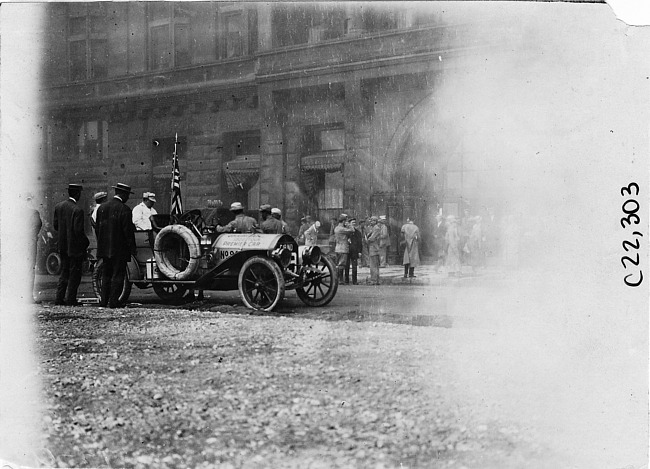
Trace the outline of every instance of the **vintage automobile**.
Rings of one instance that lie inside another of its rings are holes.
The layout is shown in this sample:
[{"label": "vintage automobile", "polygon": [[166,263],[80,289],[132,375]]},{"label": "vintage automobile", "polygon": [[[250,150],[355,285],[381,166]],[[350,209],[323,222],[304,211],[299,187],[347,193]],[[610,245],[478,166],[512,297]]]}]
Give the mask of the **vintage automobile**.
[{"label": "vintage automobile", "polygon": [[[119,300],[122,304],[127,301],[133,285],[142,288],[152,288],[163,301],[179,301],[191,290],[238,290],[245,305],[252,309],[270,311],[277,307],[288,290],[295,290],[299,298],[308,306],[324,306],[334,298],[338,287],[338,280],[335,267],[330,259],[321,253],[319,246],[299,246],[292,236],[281,234],[234,233],[217,233],[216,226],[206,223],[200,210],[191,210],[176,218],[168,215],[153,215],[152,220],[153,230],[136,232],[137,255],[128,262],[127,274]],[[96,264],[93,273],[93,287],[97,298],[101,299],[103,264],[101,258]]]}]

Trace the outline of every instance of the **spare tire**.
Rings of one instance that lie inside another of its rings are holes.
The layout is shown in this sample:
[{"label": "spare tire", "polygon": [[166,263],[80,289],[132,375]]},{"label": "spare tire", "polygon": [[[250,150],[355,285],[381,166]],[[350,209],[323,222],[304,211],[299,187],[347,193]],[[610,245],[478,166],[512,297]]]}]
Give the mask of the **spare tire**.
[{"label": "spare tire", "polygon": [[161,273],[167,277],[174,280],[186,280],[196,273],[199,265],[199,259],[201,254],[199,241],[189,228],[183,225],[177,224],[164,227],[157,235],[154,244],[154,254],[157,266]]}]

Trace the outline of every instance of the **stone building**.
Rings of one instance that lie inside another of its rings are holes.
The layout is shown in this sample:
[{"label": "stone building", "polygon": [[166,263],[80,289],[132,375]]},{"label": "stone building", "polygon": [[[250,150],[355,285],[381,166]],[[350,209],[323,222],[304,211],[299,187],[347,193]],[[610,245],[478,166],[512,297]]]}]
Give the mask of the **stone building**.
[{"label": "stone building", "polygon": [[[409,215],[427,232],[436,212],[461,213],[463,197],[472,198],[467,188],[471,178],[463,164],[453,126],[437,119],[436,91],[453,59],[467,54],[478,46],[464,39],[469,25],[444,23],[439,7],[364,3],[316,3],[312,4],[193,2],[114,2],[106,3],[60,3],[48,5],[47,44],[43,71],[45,96],[43,158],[45,162],[42,178],[48,218],[69,181],[84,183],[86,190],[82,203],[89,210],[93,191],[106,190],[117,181],[131,184],[138,197],[143,190],[156,192],[158,212],[169,211],[172,154],[177,136],[185,209],[205,207],[208,201],[241,202],[254,211],[263,202],[280,208],[295,233],[302,215],[308,213],[328,226],[330,218],[343,212],[360,216],[385,214],[391,219],[394,257],[396,253],[398,228]],[[425,254],[430,240],[425,238]]]}]

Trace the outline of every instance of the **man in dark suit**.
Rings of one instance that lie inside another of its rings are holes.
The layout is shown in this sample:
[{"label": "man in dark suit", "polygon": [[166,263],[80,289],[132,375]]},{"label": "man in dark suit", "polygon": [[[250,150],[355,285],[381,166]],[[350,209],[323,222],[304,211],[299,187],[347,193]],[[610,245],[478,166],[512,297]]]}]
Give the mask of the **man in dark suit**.
[{"label": "man in dark suit", "polygon": [[58,251],[61,258],[62,269],[58,283],[55,304],[75,306],[80,304],[77,300],[77,291],[81,281],[83,260],[89,245],[89,240],[85,233],[84,222],[85,217],[83,209],[77,205],[82,191],[82,186],[77,184],[69,184],[68,189],[69,198],[57,204],[54,210],[53,228],[58,232]]},{"label": "man in dark suit", "polygon": [[362,252],[363,234],[357,227],[356,223],[357,219],[353,217],[349,219],[349,226],[355,230],[350,236],[350,245],[349,254],[345,270],[345,284],[350,284],[350,267],[352,267],[352,284],[357,286],[358,282],[357,274],[358,270],[358,260]]},{"label": "man in dark suit", "polygon": [[118,300],[123,290],[123,285],[126,274],[127,264],[131,255],[136,255],[135,238],[135,228],[132,221],[132,211],[126,204],[132,191],[129,185],[119,183],[113,187],[116,195],[110,200],[102,204],[98,210],[97,217],[97,236],[98,240],[97,255],[103,262],[103,270],[100,303],[101,307],[115,308],[125,306]]}]

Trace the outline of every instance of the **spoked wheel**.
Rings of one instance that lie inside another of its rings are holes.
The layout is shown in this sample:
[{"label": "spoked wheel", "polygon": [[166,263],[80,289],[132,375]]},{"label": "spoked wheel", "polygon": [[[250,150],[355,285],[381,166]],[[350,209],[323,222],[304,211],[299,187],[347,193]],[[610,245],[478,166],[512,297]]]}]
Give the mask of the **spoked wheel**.
[{"label": "spoked wheel", "polygon": [[163,284],[153,283],[153,289],[160,299],[167,301],[179,300],[185,295],[187,291],[187,287],[182,285],[174,284]]},{"label": "spoked wheel", "polygon": [[[104,268],[103,260],[99,259],[95,265],[92,275],[92,283],[94,292],[100,303],[103,303],[101,295],[103,279],[102,279]],[[119,305],[124,305],[128,300],[133,285],[129,281],[128,274],[128,270],[127,268],[122,288],[118,301]]]},{"label": "spoked wheel", "polygon": [[277,306],[284,296],[285,286],[283,275],[278,265],[273,261],[266,258],[258,257],[252,257],[245,262],[240,272],[238,282],[239,290],[243,301],[247,307],[258,310],[271,311]]},{"label": "spoked wheel", "polygon": [[327,305],[334,297],[338,288],[338,278],[336,274],[336,269],[331,259],[326,256],[321,256],[319,263],[315,265],[306,267],[304,286],[296,288],[296,292],[298,296],[306,305],[315,307]]},{"label": "spoked wheel", "polygon": [[46,269],[49,275],[60,275],[62,268],[62,263],[60,255],[56,252],[52,252],[47,256],[46,261]]}]

